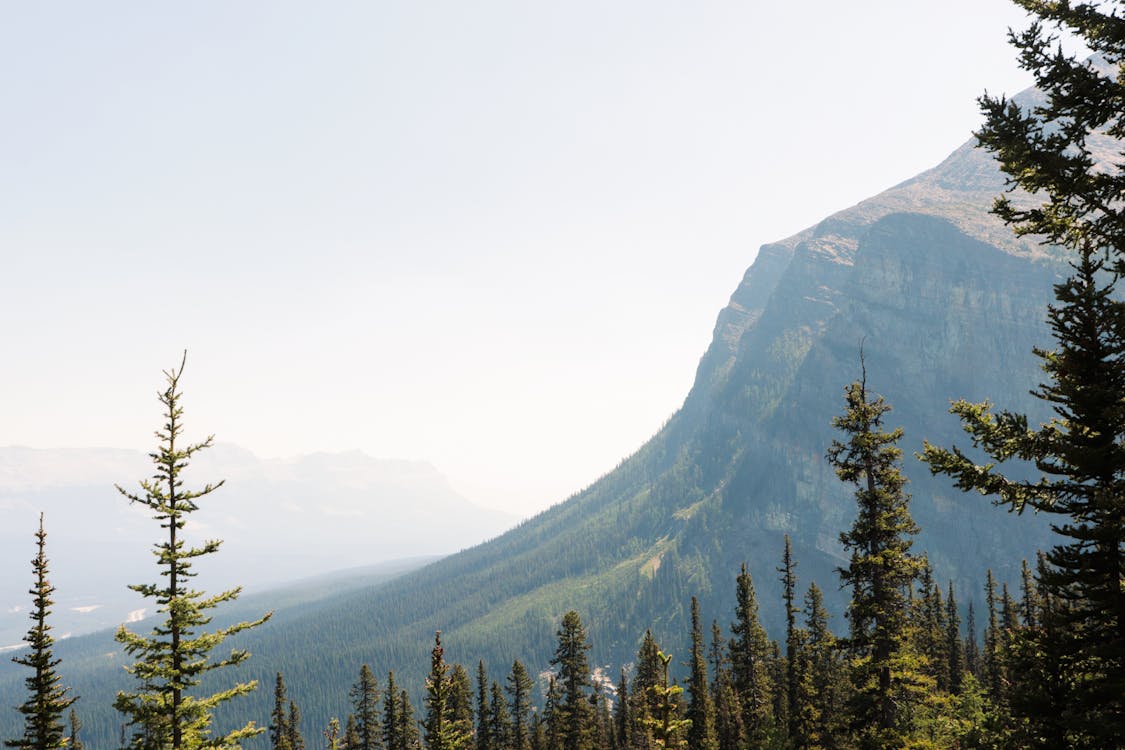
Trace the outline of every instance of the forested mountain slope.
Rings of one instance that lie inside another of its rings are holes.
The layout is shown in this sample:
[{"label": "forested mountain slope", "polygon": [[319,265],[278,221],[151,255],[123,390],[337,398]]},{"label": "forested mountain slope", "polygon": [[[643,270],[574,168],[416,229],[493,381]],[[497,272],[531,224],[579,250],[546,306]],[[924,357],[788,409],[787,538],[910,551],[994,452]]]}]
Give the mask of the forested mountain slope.
[{"label": "forested mountain slope", "polygon": [[[782,609],[776,580],[784,533],[791,535],[802,588],[815,579],[828,593],[837,631],[844,627],[835,567],[844,563],[837,537],[854,516],[854,499],[823,460],[845,385],[858,377],[862,341],[870,386],[895,406],[888,423],[904,428],[913,515],[922,528],[915,549],[928,553],[938,580],[953,579],[961,603],[980,602],[986,568],[1008,581],[1048,538],[1042,519],[1015,517],[932,477],[911,455],[925,439],[940,444],[965,443],[957,421],[946,413],[950,398],[985,398],[1035,414],[1042,410],[1027,393],[1039,379],[1031,347],[1049,343],[1043,315],[1062,261],[1032,242],[1017,242],[987,212],[1004,183],[991,158],[965,144],[936,168],[827,219],[790,239],[764,246],[722,312],[685,404],[648,443],[593,485],[496,539],[385,583],[341,597],[284,623],[270,623],[240,639],[255,655],[239,672],[268,681],[281,669],[311,728],[347,711],[346,694],[363,661],[381,675],[394,668],[415,695],[426,669],[434,630],[443,630],[447,659],[472,663],[483,657],[497,679],[519,657],[534,671],[546,669],[560,617],[568,609],[580,610],[593,644],[592,663],[616,666],[630,660],[646,627],[681,661],[688,634],[688,597],[699,595],[704,618],[730,624],[737,568],[745,560],[757,583],[764,623],[778,638]],[[270,695],[262,690],[238,708],[265,723]],[[13,669],[2,669],[0,692],[12,694]],[[108,695],[86,695],[86,707],[109,703]]]}]

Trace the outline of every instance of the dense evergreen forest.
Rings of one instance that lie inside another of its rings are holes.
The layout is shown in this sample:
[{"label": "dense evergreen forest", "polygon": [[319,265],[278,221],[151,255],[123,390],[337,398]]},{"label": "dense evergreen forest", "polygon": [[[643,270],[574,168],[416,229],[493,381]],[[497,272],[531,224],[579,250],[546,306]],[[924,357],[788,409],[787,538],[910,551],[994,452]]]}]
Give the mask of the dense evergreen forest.
[{"label": "dense evergreen forest", "polygon": [[[999,410],[988,402],[957,401],[952,407],[972,446],[926,445],[923,458],[930,471],[1018,513],[1033,511],[1052,518],[1053,542],[1034,560],[1010,561],[1021,570],[1017,591],[982,569],[983,610],[959,606],[952,583],[913,545],[920,528],[912,516],[891,404],[870,390],[862,345],[856,355],[857,380],[846,386],[825,460],[854,494],[854,514],[838,535],[848,559],[829,580],[807,580],[788,535],[776,553],[776,568],[737,571],[733,621],[723,623],[689,592],[665,591],[668,603],[691,611],[678,653],[645,632],[632,665],[610,675],[590,663],[591,636],[579,612],[567,610],[544,640],[551,670],[533,674],[527,654],[507,654],[502,663],[447,660],[448,635],[435,632],[425,683],[341,658],[338,688],[348,696],[324,726],[308,726],[291,686],[304,677],[274,669],[270,686],[234,678],[250,653],[222,642],[266,623],[268,611],[244,620],[211,619],[241,592],[209,594],[191,587],[195,562],[220,552],[220,541],[186,545],[182,532],[198,502],[223,484],[186,489],[179,474],[211,440],[184,444],[179,384],[184,365],[168,371],[153,475],[122,495],[149,510],[160,532],[154,581],[134,586],[161,614],[147,634],[120,628],[115,639],[131,661],[132,687],[118,693],[114,706],[121,718],[119,746],[142,749],[225,748],[267,741],[273,750],[414,750],[639,750],[686,747],[696,750],[851,748],[1125,748],[1125,306],[1118,283],[1125,273],[1125,172],[1099,169],[1086,140],[1094,133],[1125,138],[1125,18],[1094,6],[1019,1],[1042,20],[1011,39],[1045,99],[1029,111],[1004,98],[982,97],[986,121],[977,136],[1022,193],[998,199],[994,211],[1017,232],[1066,250],[1070,273],[1056,284],[1046,316],[1054,341],[1036,352],[1044,374],[1035,394],[1055,416],[1037,427],[1022,413]],[[48,536],[41,524],[32,569],[32,624],[15,662],[28,670],[20,736],[6,739],[11,748],[83,747],[82,702],[69,688],[51,633]],[[759,616],[758,587],[768,578],[781,584],[784,631],[769,635]],[[273,688],[268,726],[258,726],[239,710],[240,700],[255,689]],[[1101,58],[1084,62],[1055,51],[1054,27],[1077,33]],[[848,596],[846,610],[830,614],[822,588],[840,586]],[[833,619],[848,624],[839,635],[830,625]]]}]

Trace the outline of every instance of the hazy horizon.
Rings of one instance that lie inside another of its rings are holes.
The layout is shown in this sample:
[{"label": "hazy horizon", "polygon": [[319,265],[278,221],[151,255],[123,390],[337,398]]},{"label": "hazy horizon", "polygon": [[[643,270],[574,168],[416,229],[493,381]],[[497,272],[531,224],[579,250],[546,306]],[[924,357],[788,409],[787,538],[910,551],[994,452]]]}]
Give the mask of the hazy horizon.
[{"label": "hazy horizon", "polygon": [[375,458],[428,460],[470,501],[525,517],[568,497],[633,453],[683,402],[719,311],[762,243],[781,239],[937,163],[980,122],[974,99],[985,90],[1014,93],[1029,84],[1004,36],[1024,16],[1006,0],[964,0],[922,8],[884,0],[852,6],[820,1],[789,7],[750,7],[740,3],[341,4],[315,9],[289,2],[148,7],[115,3],[14,6],[0,32],[4,77],[0,237],[11,283],[0,304],[10,324],[8,364],[0,374],[0,445],[152,448],[162,373],[189,351],[184,383],[187,435],[237,444],[265,459],[357,449]]}]

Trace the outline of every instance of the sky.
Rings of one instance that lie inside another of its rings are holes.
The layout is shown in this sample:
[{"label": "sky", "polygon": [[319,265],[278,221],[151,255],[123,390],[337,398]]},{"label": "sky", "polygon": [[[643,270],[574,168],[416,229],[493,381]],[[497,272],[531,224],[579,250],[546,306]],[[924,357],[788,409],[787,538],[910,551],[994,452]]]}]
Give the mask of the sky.
[{"label": "sky", "polygon": [[282,1],[139,3],[9,3],[0,12],[0,304],[5,358],[0,369],[0,445],[152,448],[163,371],[189,351],[183,385],[187,435],[238,444],[266,458],[356,449],[377,457],[429,460],[472,501],[526,517],[580,490],[641,446],[682,404],[721,310],[762,244],[783,238],[936,164],[966,139],[981,120],[974,100],[984,91],[1015,93],[1030,83],[1006,42],[1006,29],[1025,26],[1023,13],[1007,0],[738,2],[460,0],[306,3]]}]

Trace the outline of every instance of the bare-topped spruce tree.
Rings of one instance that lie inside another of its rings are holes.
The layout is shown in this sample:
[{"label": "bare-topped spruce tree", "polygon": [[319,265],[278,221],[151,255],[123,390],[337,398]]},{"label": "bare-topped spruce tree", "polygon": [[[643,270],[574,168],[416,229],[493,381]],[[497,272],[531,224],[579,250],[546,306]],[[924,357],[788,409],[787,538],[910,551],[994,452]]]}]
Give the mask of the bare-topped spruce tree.
[{"label": "bare-topped spruce tree", "polygon": [[177,750],[238,747],[240,741],[264,730],[251,722],[224,735],[211,736],[210,724],[214,707],[256,689],[256,681],[240,683],[214,693],[197,696],[192,691],[207,672],[240,663],[250,655],[246,650],[233,649],[223,658],[212,658],[212,653],[228,636],[261,624],[271,615],[207,632],[211,609],[240,595],[240,587],[211,596],[189,587],[193,559],[218,551],[221,540],[209,540],[198,546],[187,546],[181,535],[188,515],[198,509],[197,501],[222,486],[222,481],[194,490],[184,488],[181,475],[195,453],[211,446],[213,435],[198,443],[181,443],[182,423],[179,383],[187,353],[179,368],[165,371],[167,386],[158,396],[164,408],[164,425],[156,433],[158,448],[150,455],[155,468],[152,478],[139,480],[140,493],[116,487],[131,502],[148,507],[167,535],[153,547],[160,573],[159,583],[133,584],[129,587],[155,602],[163,617],[147,635],[136,634],[121,626],[115,638],[136,661],[127,669],[140,683],[135,691],[119,691],[114,705],[134,728],[130,746],[139,750]]}]

